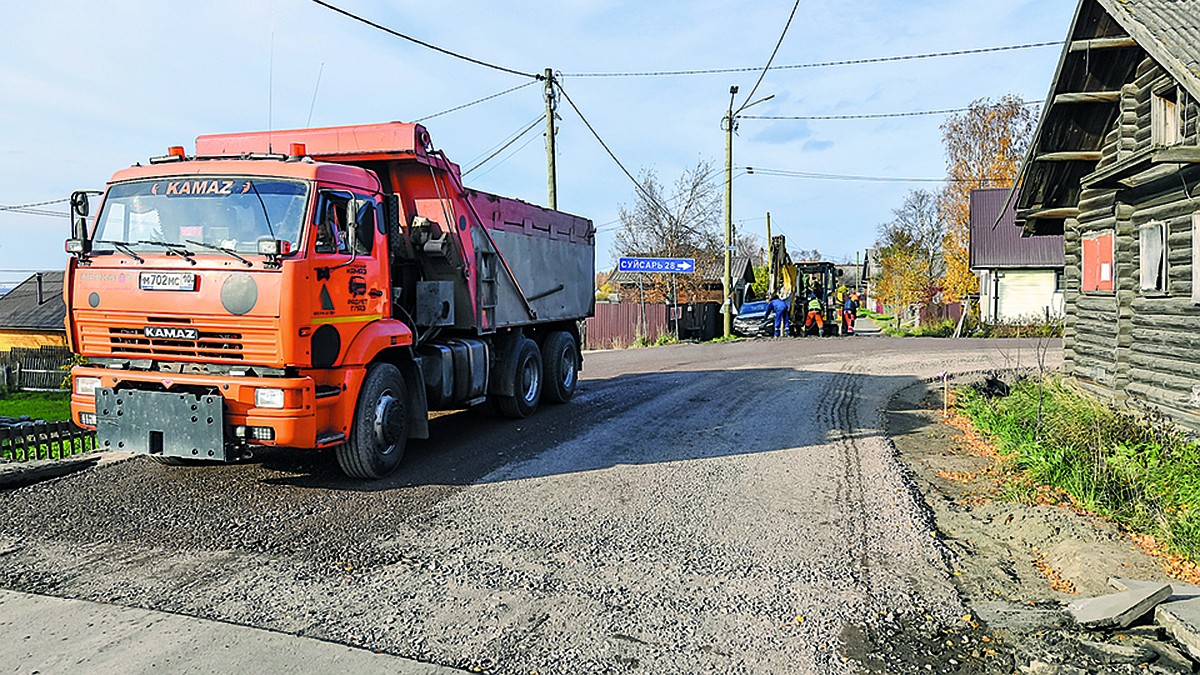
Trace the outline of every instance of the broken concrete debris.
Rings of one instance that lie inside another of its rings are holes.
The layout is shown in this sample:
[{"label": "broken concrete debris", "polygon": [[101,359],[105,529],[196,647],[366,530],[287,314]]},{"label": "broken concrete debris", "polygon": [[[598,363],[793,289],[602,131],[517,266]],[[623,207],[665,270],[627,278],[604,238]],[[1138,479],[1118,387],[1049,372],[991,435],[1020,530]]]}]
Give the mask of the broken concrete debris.
[{"label": "broken concrete debris", "polygon": [[[1076,637],[1082,650],[1101,662],[1109,664],[1132,664],[1152,662],[1151,670],[1157,672],[1193,672],[1193,660],[1200,660],[1200,586],[1112,577],[1107,583],[1119,592],[1097,597],[1080,599],[1068,605],[1066,610],[1080,626],[1095,629],[1110,629],[1110,642],[1095,642]],[[1130,626],[1153,610],[1153,625]],[[1182,651],[1167,642],[1172,638]]]},{"label": "broken concrete debris", "polygon": [[1068,605],[1067,610],[1081,626],[1091,628],[1128,627],[1172,595],[1172,586],[1167,584],[1156,584],[1098,597],[1081,599]]},{"label": "broken concrete debris", "polygon": [[1155,611],[1155,622],[1165,628],[1168,632],[1193,658],[1200,659],[1200,598],[1165,603],[1158,606]]}]

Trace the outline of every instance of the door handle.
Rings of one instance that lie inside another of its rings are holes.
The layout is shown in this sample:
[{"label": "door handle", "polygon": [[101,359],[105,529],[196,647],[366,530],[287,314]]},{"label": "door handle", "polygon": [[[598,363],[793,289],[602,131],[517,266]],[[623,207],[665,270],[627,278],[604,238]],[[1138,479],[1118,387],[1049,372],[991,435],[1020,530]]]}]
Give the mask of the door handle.
[{"label": "door handle", "polygon": [[382,297],[385,293],[382,291],[377,289],[373,289],[368,292],[371,297]]}]

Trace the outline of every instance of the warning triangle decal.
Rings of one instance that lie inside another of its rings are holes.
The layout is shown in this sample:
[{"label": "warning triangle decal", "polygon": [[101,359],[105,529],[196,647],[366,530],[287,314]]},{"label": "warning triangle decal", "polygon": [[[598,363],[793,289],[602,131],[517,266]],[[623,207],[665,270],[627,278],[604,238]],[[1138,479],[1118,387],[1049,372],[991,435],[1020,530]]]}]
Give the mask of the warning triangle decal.
[{"label": "warning triangle decal", "polygon": [[334,310],[335,308],[331,297],[328,291],[327,285],[323,284],[320,296],[321,308],[324,310]]}]

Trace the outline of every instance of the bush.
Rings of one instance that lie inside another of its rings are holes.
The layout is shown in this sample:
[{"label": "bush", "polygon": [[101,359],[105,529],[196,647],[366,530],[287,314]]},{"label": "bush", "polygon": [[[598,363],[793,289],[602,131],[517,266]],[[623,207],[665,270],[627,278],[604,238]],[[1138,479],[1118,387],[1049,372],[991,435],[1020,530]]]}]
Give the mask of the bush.
[{"label": "bush", "polygon": [[1021,337],[1036,338],[1052,338],[1063,337],[1063,323],[1061,319],[1047,320],[1043,318],[1031,317],[1010,322],[981,325],[975,335],[982,337],[1005,338]]},{"label": "bush", "polygon": [[980,389],[959,390],[957,406],[983,431],[994,440],[1000,453],[1031,481],[1065,490],[1082,508],[1108,516],[1132,529],[1148,532],[1163,540],[1171,550],[1200,561],[1200,443],[1173,425],[1158,412],[1147,407],[1123,408],[1101,402],[1071,388],[1058,378],[1033,378],[1016,381],[1007,396],[993,398]]}]

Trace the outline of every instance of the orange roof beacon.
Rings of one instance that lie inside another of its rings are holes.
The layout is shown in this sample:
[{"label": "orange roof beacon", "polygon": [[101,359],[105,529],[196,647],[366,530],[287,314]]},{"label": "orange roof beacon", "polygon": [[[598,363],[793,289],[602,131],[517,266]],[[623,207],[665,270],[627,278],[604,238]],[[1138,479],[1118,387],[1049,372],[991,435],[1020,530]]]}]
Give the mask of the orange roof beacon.
[{"label": "orange roof beacon", "polygon": [[81,426],[96,428],[99,448],[147,454],[169,465],[196,460],[231,461],[250,456],[255,445],[334,449],[344,473],[362,479],[382,478],[397,469],[408,438],[428,438],[428,411],[491,403],[507,417],[526,418],[543,402],[566,403],[574,395],[582,362],[577,321],[593,314],[594,226],[587,219],[464,187],[458,166],[433,147],[427,129],[417,124],[386,124],[200,136],[190,158],[181,147],[113,175],[92,217],[88,192],[74,193],[65,296],[68,339],[89,364],[73,368],[72,417]]}]

